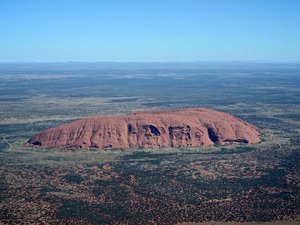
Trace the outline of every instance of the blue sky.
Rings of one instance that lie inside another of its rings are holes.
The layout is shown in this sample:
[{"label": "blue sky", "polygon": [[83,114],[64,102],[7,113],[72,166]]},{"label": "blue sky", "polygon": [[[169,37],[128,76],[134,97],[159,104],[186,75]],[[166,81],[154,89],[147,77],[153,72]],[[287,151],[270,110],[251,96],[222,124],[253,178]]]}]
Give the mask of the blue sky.
[{"label": "blue sky", "polygon": [[300,0],[294,0],[135,0],[0,0],[0,61],[4,62],[13,61],[176,61],[217,60],[251,60],[300,61]]}]

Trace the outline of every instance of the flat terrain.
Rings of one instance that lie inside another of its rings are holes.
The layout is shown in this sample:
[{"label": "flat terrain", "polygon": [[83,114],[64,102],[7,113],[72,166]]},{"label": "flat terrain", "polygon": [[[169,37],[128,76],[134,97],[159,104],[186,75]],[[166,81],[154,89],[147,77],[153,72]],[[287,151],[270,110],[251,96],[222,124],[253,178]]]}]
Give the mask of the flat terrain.
[{"label": "flat terrain", "polygon": [[194,223],[192,222],[182,223],[179,225],[299,225],[300,221],[298,220],[291,221],[287,220],[280,220],[282,221],[278,221],[260,222],[205,222]]},{"label": "flat terrain", "polygon": [[[171,64],[71,64],[0,64],[0,224],[32,223],[71,224],[182,224],[233,224],[240,225],[299,224],[300,206],[300,64],[215,64],[211,63]],[[23,144],[33,135],[39,131],[81,118],[94,115],[116,115],[127,114],[137,110],[154,109],[172,109],[185,107],[206,107],[232,114],[255,125],[261,129],[262,142],[254,145],[201,147],[197,148],[174,148],[138,150],[110,150],[48,149],[24,148]]]}]

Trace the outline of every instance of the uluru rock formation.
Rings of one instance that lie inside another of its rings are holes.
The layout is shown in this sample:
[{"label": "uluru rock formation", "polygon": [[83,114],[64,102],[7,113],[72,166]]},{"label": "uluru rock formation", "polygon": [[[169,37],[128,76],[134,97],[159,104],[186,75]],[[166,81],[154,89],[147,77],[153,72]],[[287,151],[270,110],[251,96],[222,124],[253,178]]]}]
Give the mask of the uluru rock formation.
[{"label": "uluru rock formation", "polygon": [[256,127],[229,114],[205,108],[193,108],[191,109],[183,109],[168,111],[143,111],[124,116],[97,116],[79,120],[46,130],[35,135],[27,142],[26,146],[34,146],[46,148],[67,148],[71,147],[80,148],[99,148],[103,149],[108,148],[118,149],[133,148],[151,148],[174,147],[203,146],[209,146],[214,144],[218,144],[222,145],[230,143],[256,143],[260,141],[258,130]]}]

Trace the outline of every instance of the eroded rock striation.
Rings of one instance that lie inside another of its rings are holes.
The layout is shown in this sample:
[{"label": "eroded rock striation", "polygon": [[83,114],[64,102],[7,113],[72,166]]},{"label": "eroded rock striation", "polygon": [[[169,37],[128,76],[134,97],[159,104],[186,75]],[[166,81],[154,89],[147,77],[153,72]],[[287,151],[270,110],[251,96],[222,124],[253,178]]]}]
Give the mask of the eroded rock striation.
[{"label": "eroded rock striation", "polygon": [[152,148],[175,147],[202,146],[209,146],[215,144],[222,145],[236,143],[256,143],[260,141],[258,128],[229,114],[205,108],[194,108],[192,109],[183,109],[167,111],[143,111],[124,116],[97,116],[79,120],[43,131],[30,138],[26,145],[47,148],[68,148],[72,147],[79,148],[99,148],[103,149],[108,148],[118,149],[133,148]]}]

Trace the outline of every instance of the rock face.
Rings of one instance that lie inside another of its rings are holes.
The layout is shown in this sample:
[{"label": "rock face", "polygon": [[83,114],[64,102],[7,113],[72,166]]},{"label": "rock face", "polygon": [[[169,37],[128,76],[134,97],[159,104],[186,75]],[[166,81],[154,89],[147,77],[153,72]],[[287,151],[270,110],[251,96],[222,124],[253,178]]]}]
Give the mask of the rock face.
[{"label": "rock face", "polygon": [[174,147],[199,146],[209,146],[215,144],[252,143],[256,143],[260,141],[258,130],[256,127],[231,115],[213,110],[204,108],[198,108],[194,109],[184,109],[168,111],[148,111],[138,112],[125,116],[98,116],[79,120],[46,130],[37,134],[31,138],[26,145],[47,148],[67,148],[71,147],[80,148],[111,148],[115,149],[122,148],[151,148]]}]

